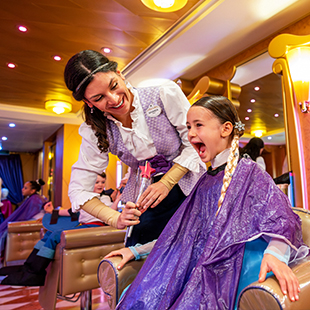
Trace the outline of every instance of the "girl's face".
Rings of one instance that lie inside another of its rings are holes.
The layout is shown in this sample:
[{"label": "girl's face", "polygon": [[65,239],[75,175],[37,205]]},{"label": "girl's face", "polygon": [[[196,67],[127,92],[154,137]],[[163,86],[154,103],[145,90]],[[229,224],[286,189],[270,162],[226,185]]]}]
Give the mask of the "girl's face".
[{"label": "girl's face", "polygon": [[22,189],[22,195],[26,197],[27,196],[29,196],[35,193],[35,189],[32,189],[31,186],[30,182],[26,182],[24,185],[24,187]]},{"label": "girl's face", "polygon": [[116,73],[111,71],[107,72],[99,72],[95,74],[93,79],[86,88],[84,96],[86,102],[91,109],[94,106],[103,112],[107,112],[120,121],[130,112],[132,106],[133,96],[125,84],[124,79],[120,72]]},{"label": "girl's face", "polygon": [[202,161],[206,163],[215,158],[216,154],[217,155],[230,146],[230,141],[229,136],[232,130],[232,126],[230,122],[222,124],[220,122],[211,111],[203,107],[199,106],[195,106],[190,108],[187,114],[188,139],[195,149],[199,155]]},{"label": "girl's face", "polygon": [[94,192],[96,193],[100,193],[99,194],[104,190],[105,184],[106,179],[98,175],[97,178],[94,188]]}]

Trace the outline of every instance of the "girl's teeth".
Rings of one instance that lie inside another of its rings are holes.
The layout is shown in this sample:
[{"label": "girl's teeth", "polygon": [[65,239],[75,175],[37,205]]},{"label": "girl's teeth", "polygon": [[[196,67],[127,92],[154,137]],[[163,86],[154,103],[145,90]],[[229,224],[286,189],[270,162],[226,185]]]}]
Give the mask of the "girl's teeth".
[{"label": "girl's teeth", "polygon": [[119,107],[123,104],[123,100],[122,100],[119,105],[118,105],[113,108],[118,108]]}]

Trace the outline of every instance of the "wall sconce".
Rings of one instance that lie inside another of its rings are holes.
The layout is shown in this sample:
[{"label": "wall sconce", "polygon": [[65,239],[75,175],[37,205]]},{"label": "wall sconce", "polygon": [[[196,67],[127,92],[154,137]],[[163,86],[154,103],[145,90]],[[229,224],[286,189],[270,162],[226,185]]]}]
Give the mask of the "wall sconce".
[{"label": "wall sconce", "polygon": [[53,112],[57,114],[69,113],[72,109],[72,105],[68,102],[59,100],[55,100],[53,99],[51,100],[47,100],[45,103],[45,107],[49,112]]},{"label": "wall sconce", "polygon": [[187,2],[187,0],[141,0],[144,5],[153,10],[161,12],[173,12],[179,10],[185,6]]},{"label": "wall sconce", "polygon": [[310,69],[310,46],[302,46],[300,47],[296,47],[289,50],[286,55],[288,63],[289,69],[293,84],[293,88],[295,93],[297,102],[300,104],[302,113],[310,112],[310,95],[309,91],[310,73],[309,75]]}]

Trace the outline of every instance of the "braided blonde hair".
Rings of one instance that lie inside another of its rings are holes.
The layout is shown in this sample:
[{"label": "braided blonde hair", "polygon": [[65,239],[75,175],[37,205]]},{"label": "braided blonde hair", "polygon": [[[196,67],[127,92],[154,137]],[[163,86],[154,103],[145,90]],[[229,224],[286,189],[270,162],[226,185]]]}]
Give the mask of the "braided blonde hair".
[{"label": "braided blonde hair", "polygon": [[218,209],[216,215],[217,215],[222,205],[226,192],[231,180],[233,174],[236,168],[238,162],[239,156],[239,138],[243,135],[244,131],[244,126],[241,122],[239,118],[238,114],[233,104],[226,97],[220,96],[207,96],[203,97],[194,103],[193,106],[199,106],[203,107],[207,109],[214,114],[223,125],[225,122],[229,122],[234,125],[234,129],[230,135],[231,143],[231,147],[230,152],[225,170],[223,181],[223,185],[221,191],[221,195],[218,202]]},{"label": "braided blonde hair", "polygon": [[239,121],[235,123],[234,128],[234,136],[232,141],[231,144],[230,152],[225,169],[225,175],[224,173],[223,183],[221,191],[221,195],[218,202],[218,209],[216,213],[216,215],[217,215],[221,207],[228,187],[231,181],[232,177],[237,165],[239,157],[239,140],[242,135],[243,135],[244,131],[244,125],[240,122],[242,121]]}]

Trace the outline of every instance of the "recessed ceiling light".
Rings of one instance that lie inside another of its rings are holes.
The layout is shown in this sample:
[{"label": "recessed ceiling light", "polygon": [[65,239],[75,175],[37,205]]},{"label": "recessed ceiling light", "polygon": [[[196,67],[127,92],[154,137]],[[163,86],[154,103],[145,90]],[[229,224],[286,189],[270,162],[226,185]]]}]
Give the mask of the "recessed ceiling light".
[{"label": "recessed ceiling light", "polygon": [[6,141],[8,138],[5,136],[3,136],[2,139],[4,141]]},{"label": "recessed ceiling light", "polygon": [[250,113],[252,112],[252,109],[247,109],[247,112]]},{"label": "recessed ceiling light", "polygon": [[254,99],[249,100],[253,103],[255,103],[257,101]]},{"label": "recessed ceiling light", "polygon": [[266,139],[271,140],[273,138],[270,136]]},{"label": "recessed ceiling light", "polygon": [[245,120],[249,120],[250,119],[247,115],[245,118]]},{"label": "recessed ceiling light", "polygon": [[112,52],[112,50],[110,48],[106,47],[102,47],[101,50],[103,53],[108,54]]},{"label": "recessed ceiling light", "polygon": [[279,117],[279,114],[275,113],[277,114],[274,114],[274,117]]},{"label": "recessed ceiling light", "polygon": [[10,123],[9,126],[10,127],[12,128],[16,126],[15,123]]},{"label": "recessed ceiling light", "polygon": [[27,27],[20,25],[18,28],[19,31],[22,32],[27,32],[28,31]]},{"label": "recessed ceiling light", "polygon": [[260,89],[261,88],[257,86],[255,87],[254,88],[255,91],[259,91]]},{"label": "recessed ceiling light", "polygon": [[56,61],[60,61],[62,58],[60,56],[56,55],[52,58]]},{"label": "recessed ceiling light", "polygon": [[14,63],[13,63],[8,63],[7,66],[12,69],[17,67],[16,66]]}]

